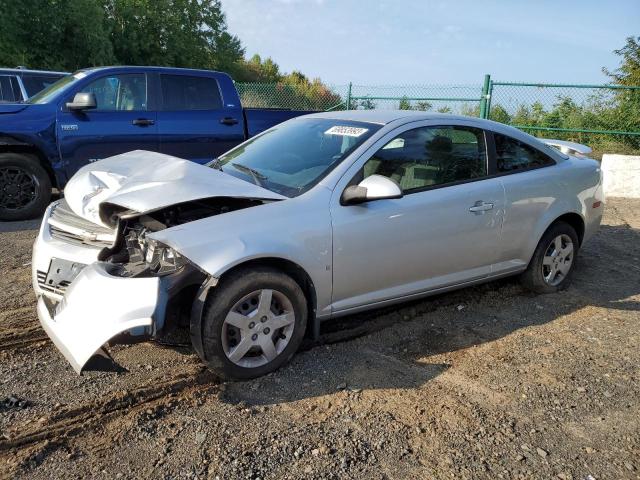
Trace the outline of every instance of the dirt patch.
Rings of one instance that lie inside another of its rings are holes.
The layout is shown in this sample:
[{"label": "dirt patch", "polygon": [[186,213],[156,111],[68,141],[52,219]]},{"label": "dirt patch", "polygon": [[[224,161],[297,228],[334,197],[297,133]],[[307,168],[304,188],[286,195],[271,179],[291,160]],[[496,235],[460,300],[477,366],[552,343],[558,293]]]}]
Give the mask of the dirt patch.
[{"label": "dirt patch", "polygon": [[190,349],[147,343],[116,348],[111,352],[122,370],[90,371],[78,377],[38,327],[35,304],[30,285],[30,250],[36,231],[5,228],[0,239],[0,477],[15,478],[245,478],[504,478],[615,479],[640,477],[640,201],[610,199],[601,231],[581,251],[572,286],[563,293],[535,297],[509,279],[391,308],[341,319],[323,326],[323,345],[305,348],[282,370],[254,381],[222,383],[205,370]]}]

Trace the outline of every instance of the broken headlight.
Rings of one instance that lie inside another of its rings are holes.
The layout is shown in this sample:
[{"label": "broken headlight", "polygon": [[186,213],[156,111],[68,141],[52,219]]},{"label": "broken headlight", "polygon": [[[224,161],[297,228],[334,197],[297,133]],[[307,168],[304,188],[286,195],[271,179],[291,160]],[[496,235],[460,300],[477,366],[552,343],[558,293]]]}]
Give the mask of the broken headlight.
[{"label": "broken headlight", "polygon": [[147,238],[145,242],[146,244],[144,255],[145,262],[152,273],[161,276],[170,274],[175,272],[184,266],[187,262],[186,258],[170,247],[154,240]]}]

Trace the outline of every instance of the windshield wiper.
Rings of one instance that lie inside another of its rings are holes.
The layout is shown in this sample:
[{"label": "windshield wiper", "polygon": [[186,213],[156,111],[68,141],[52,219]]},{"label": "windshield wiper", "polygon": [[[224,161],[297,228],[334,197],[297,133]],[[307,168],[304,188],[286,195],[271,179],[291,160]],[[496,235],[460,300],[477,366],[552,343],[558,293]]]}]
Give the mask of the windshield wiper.
[{"label": "windshield wiper", "polygon": [[220,166],[220,159],[219,157],[215,157],[207,166],[208,166],[217,170],[222,171],[223,171],[222,166],[221,164]]},{"label": "windshield wiper", "polygon": [[268,177],[267,177],[256,170],[250,167],[237,163],[229,163],[238,170],[251,175],[253,179],[255,184],[262,187],[263,185],[261,180],[268,180]]}]

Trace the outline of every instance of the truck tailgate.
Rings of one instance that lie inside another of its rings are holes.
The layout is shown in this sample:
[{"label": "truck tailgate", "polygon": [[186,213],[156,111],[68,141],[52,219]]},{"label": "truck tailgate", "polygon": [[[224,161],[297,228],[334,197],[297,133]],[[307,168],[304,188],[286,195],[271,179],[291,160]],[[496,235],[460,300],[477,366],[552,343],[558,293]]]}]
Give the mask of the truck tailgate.
[{"label": "truck tailgate", "polygon": [[290,119],[303,115],[314,113],[314,111],[300,111],[284,109],[271,109],[245,108],[244,110],[246,130],[247,137],[251,137],[260,133],[275,125]]}]

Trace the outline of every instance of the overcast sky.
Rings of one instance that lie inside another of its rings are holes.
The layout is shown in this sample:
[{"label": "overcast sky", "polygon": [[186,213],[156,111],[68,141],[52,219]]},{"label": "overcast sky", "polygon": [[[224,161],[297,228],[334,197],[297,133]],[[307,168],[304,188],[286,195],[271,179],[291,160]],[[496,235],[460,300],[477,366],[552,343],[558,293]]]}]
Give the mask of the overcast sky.
[{"label": "overcast sky", "polygon": [[296,68],[311,77],[319,76],[327,83],[336,84],[353,83],[370,85],[432,83],[476,84],[481,82],[484,73],[490,73],[495,80],[548,82],[603,83],[608,79],[601,72],[601,67],[615,68],[618,58],[611,51],[623,46],[627,36],[640,35],[640,0],[584,0],[580,1],[546,0],[527,1],[415,0],[222,0],[230,32],[240,37],[249,55],[271,56],[286,73]]}]

